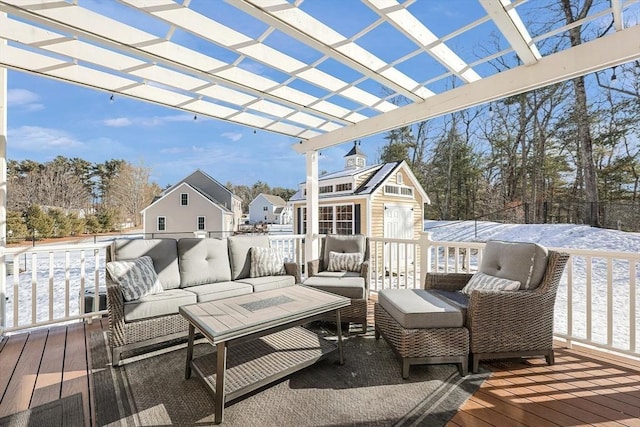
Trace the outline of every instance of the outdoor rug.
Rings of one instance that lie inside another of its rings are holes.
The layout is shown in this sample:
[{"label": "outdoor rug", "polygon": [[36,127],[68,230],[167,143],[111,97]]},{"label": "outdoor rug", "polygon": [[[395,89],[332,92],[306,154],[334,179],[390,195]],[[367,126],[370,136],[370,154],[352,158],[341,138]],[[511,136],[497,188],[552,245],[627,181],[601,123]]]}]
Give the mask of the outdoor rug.
[{"label": "outdoor rug", "polygon": [[[412,365],[409,380],[401,379],[400,363],[383,338],[376,340],[371,330],[365,335],[348,334],[343,341],[345,364],[339,366],[337,351],[324,359],[273,384],[234,401],[225,408],[223,426],[411,426],[442,426],[456,413],[457,409],[488,378],[488,373],[474,374],[461,378],[455,365]],[[111,425],[173,425],[200,426],[213,424],[213,398],[201,380],[193,376],[188,381],[184,378],[186,351],[185,343],[128,359],[122,367],[111,368],[104,333],[94,333],[91,337],[92,386],[94,391],[96,424],[100,426]],[[213,346],[200,339],[194,349],[194,357],[213,352]],[[331,332],[323,324],[315,326],[315,330],[331,339]]]}]

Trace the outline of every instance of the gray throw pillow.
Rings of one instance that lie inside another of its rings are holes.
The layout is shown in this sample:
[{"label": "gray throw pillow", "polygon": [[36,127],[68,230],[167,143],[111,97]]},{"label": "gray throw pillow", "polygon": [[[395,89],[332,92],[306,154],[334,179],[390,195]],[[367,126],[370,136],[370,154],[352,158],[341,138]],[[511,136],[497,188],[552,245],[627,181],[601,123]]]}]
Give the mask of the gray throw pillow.
[{"label": "gray throw pillow", "polygon": [[146,295],[154,294],[163,292],[162,286],[155,271],[151,257],[146,256],[137,259],[108,262],[106,268],[113,281],[118,284],[121,288],[125,302],[137,300]]},{"label": "gray throw pillow", "polygon": [[286,273],[284,266],[284,261],[281,253],[276,248],[254,247],[250,248],[251,259],[250,278],[279,275],[285,275]]},{"label": "gray throw pillow", "polygon": [[349,253],[342,253],[330,251],[329,256],[329,261],[327,271],[332,272],[346,271],[359,272],[361,271],[361,269],[363,258],[363,254],[359,252]]},{"label": "gray throw pillow", "polygon": [[489,275],[481,272],[476,272],[471,278],[467,284],[462,290],[461,292],[470,296],[472,290],[491,290],[514,291],[520,289],[521,284],[519,281],[507,279]]}]

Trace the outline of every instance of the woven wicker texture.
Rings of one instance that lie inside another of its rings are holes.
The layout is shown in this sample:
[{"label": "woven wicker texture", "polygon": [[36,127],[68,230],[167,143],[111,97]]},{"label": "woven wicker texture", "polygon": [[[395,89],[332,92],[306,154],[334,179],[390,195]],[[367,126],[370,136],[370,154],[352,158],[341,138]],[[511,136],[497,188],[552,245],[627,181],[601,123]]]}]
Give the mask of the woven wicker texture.
[{"label": "woven wicker texture", "polygon": [[411,357],[466,356],[469,352],[469,331],[465,328],[440,328],[406,329],[401,325],[382,307],[377,302],[374,306],[375,326],[376,330],[380,332],[387,341],[397,352],[402,358]]}]

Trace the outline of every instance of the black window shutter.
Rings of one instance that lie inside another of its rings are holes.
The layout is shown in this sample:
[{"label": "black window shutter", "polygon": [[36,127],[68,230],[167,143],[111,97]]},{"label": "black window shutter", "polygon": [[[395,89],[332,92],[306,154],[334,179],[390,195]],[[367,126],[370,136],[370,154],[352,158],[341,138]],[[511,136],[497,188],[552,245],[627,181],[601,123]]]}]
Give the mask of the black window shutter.
[{"label": "black window shutter", "polygon": [[355,204],[354,207],[354,227],[356,235],[361,233],[361,205],[359,204]]},{"label": "black window shutter", "polygon": [[297,209],[297,234],[302,234],[302,208],[300,207],[298,208]]}]

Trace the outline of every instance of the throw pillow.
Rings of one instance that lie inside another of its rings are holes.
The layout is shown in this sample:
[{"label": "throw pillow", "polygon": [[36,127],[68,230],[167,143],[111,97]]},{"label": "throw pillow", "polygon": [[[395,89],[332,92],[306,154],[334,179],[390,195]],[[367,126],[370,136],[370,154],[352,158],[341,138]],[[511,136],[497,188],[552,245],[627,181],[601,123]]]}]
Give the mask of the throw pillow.
[{"label": "throw pillow", "polygon": [[137,300],[146,295],[163,292],[162,286],[155,271],[151,257],[146,256],[137,259],[108,262],[106,268],[114,282],[118,284],[121,288],[125,302]]},{"label": "throw pillow", "polygon": [[284,266],[284,261],[281,253],[277,250],[273,248],[261,247],[250,247],[251,259],[250,274],[250,278],[279,275],[285,275],[286,273]]},{"label": "throw pillow", "polygon": [[342,253],[330,251],[329,256],[329,261],[327,271],[333,272],[344,271],[360,272],[363,259],[363,254],[358,252],[350,253]]},{"label": "throw pillow", "polygon": [[472,290],[493,290],[514,291],[519,289],[521,285],[520,281],[511,280],[490,275],[480,272],[474,274],[466,285],[462,290],[462,293],[470,295]]}]

